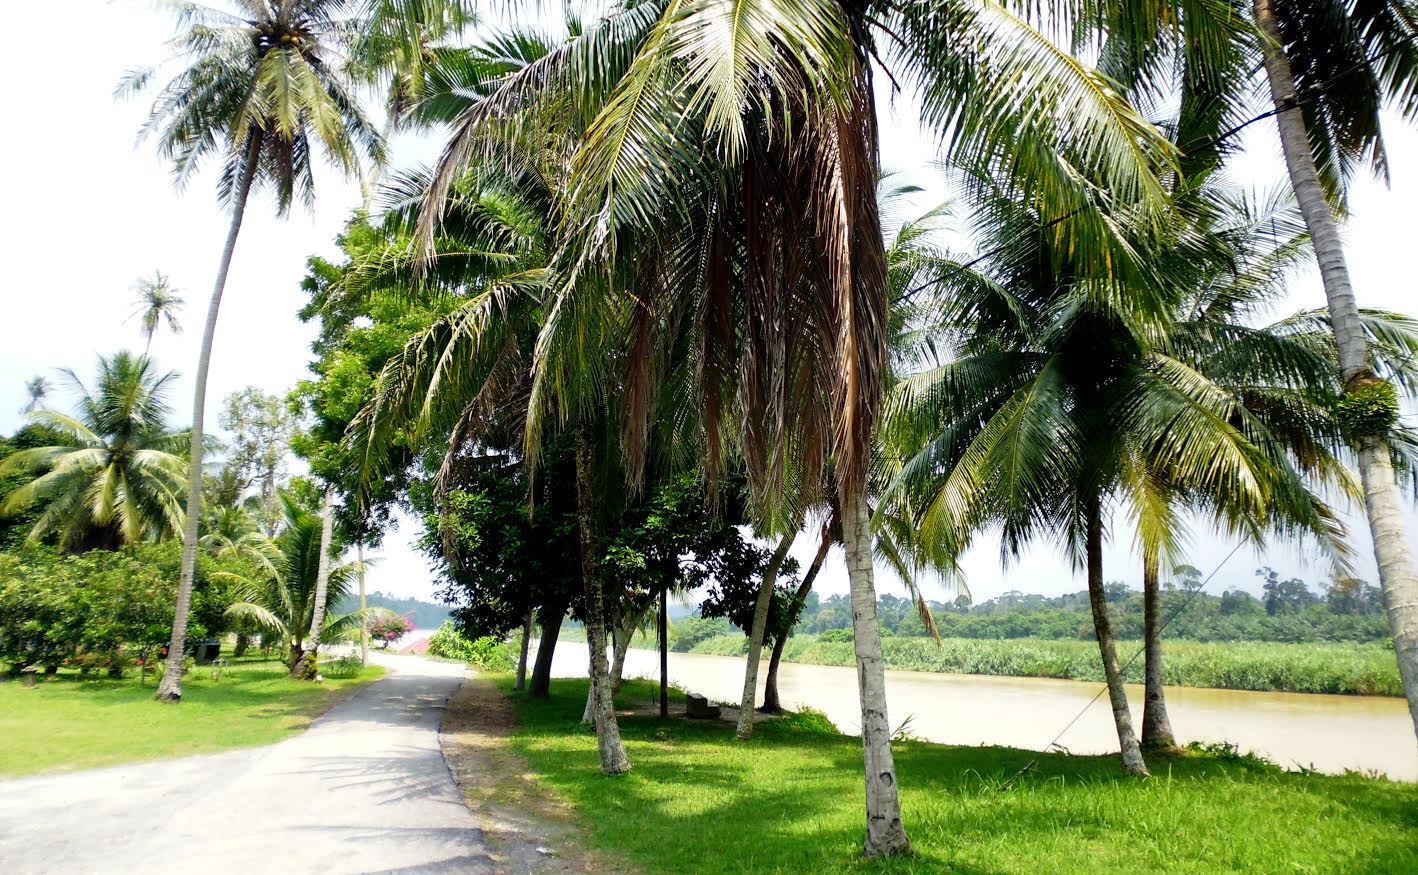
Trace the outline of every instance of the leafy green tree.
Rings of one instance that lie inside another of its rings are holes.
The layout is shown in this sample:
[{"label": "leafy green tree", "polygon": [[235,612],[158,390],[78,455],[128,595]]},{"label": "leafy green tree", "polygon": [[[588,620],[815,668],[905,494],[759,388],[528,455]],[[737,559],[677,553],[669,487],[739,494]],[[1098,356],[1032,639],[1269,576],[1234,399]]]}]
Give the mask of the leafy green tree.
[{"label": "leafy green tree", "polygon": [[138,318],[145,338],[144,356],[148,354],[154,334],[162,324],[166,323],[168,330],[175,334],[182,332],[177,315],[185,303],[171,283],[170,279],[159,271],[155,271],[152,279],[140,278],[133,287],[137,294],[136,305],[132,318]]},{"label": "leafy green tree", "polygon": [[266,525],[271,526],[279,520],[278,493],[288,472],[288,456],[300,426],[299,416],[282,397],[263,392],[253,386],[229,394],[224,400],[218,422],[230,435],[226,465],[243,495],[253,486],[257,487],[259,499],[257,505]]},{"label": "leafy green tree", "polygon": [[65,550],[116,549],[122,545],[162,539],[181,530],[183,517],[179,497],[187,471],[180,453],[190,436],[169,430],[165,394],[176,373],[157,374],[150,358],[123,352],[99,357],[97,382],[90,391],[71,370],[63,372],[80,395],[76,417],[47,410],[32,411],[28,418],[52,436],[53,444],[14,451],[0,462],[0,477],[23,474],[31,479],[10,491],[0,503],[0,513],[7,517],[37,504],[43,507],[29,534],[30,540],[52,539]]},{"label": "leafy green tree", "polygon": [[[173,42],[181,68],[159,91],[142,134],[157,136],[160,155],[172,161],[178,185],[185,183],[204,160],[215,157],[223,163],[218,196],[231,209],[231,220],[210,300],[196,371],[183,564],[167,670],[156,697],[176,703],[181,697],[180,677],[201,510],[201,483],[206,385],[218,313],[250,192],[266,185],[275,194],[278,213],[285,214],[297,196],[310,205],[314,198],[313,162],[318,148],[342,172],[355,173],[361,148],[374,160],[382,159],[383,142],[364,117],[350,80],[338,59],[351,31],[338,17],[346,4],[339,0],[284,0],[278,3],[238,0],[235,13],[189,3],[178,8],[181,31]],[[144,91],[157,73],[153,68],[131,72],[120,85],[120,94]]]}]

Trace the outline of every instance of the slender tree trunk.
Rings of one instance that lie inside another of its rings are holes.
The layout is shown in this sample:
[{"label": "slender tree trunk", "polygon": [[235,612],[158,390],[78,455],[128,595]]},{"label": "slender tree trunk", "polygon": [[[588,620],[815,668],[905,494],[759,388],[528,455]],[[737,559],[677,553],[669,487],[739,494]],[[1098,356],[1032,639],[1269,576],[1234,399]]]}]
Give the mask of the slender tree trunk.
[{"label": "slender tree trunk", "polygon": [[745,674],[736,734],[739,739],[748,739],[752,736],[758,674],[771,604],[778,573],[796,536],[796,531],[792,531],[783,536],[763,573],[760,589],[755,607],[745,668]]},{"label": "slender tree trunk", "polygon": [[853,628],[860,701],[864,762],[867,829],[864,852],[868,857],[911,853],[911,845],[902,821],[887,705],[879,621],[877,615],[869,516],[863,490],[843,486],[840,490],[840,506],[853,618]]},{"label": "slender tree trunk", "polygon": [[363,612],[367,610],[366,579],[365,572],[363,544],[361,540],[356,546],[358,570],[359,606],[361,613],[360,644],[361,664],[367,664],[368,638],[368,627],[367,620],[363,618]]},{"label": "slender tree trunk", "polygon": [[658,608],[657,631],[660,675],[659,680],[659,716],[666,719],[669,715],[668,694],[668,643],[667,636],[668,626],[667,607],[668,589],[661,589]]},{"label": "slender tree trunk", "polygon": [[624,667],[630,642],[633,636],[633,630],[629,628],[623,628],[618,623],[613,632],[613,657],[611,671],[611,684],[612,694],[618,694],[622,686]]},{"label": "slender tree trunk", "polygon": [[565,606],[554,608],[544,607],[542,613],[544,619],[541,625],[541,633],[532,672],[529,694],[532,698],[544,699],[549,697],[549,690],[553,657],[565,611]]},{"label": "slender tree trunk", "polygon": [[777,713],[782,710],[777,682],[780,663],[790,634],[798,621],[801,610],[801,604],[811,590],[817,575],[830,549],[831,541],[829,532],[825,531],[821,539],[818,551],[795,593],[794,604],[787,628],[776,640],[770,660],[765,686],[764,702],[761,710],[770,713]]},{"label": "slender tree trunk", "polygon": [[1123,767],[1128,774],[1146,777],[1148,773],[1132,724],[1124,683],[1112,633],[1105,599],[1103,573],[1101,507],[1095,498],[1089,503],[1086,535],[1087,577],[1090,604],[1116,728],[1119,737]]},{"label": "slender tree trunk", "polygon": [[317,577],[311,625],[307,638],[308,644],[291,673],[292,677],[313,678],[315,674],[315,663],[321,641],[326,610],[330,564],[330,554],[333,535],[333,493],[328,489],[324,497],[322,511],[322,525],[317,568]]},{"label": "slender tree trunk", "polygon": [[585,626],[588,638],[591,709],[597,736],[601,769],[605,775],[628,771],[631,765],[623,745],[614,713],[608,672],[604,623],[604,590],[599,563],[600,553],[591,436],[583,425],[577,432],[576,455],[579,527],[580,531],[582,575],[585,594]]},{"label": "slender tree trunk", "polygon": [[535,611],[529,609],[524,622],[518,663],[517,667],[515,689],[520,692],[526,690],[528,660],[530,641],[533,629]]},{"label": "slender tree trunk", "polygon": [[1157,557],[1144,555],[1143,585],[1144,589],[1145,685],[1145,698],[1143,715],[1141,744],[1144,749],[1165,750],[1175,748],[1175,740],[1166,705],[1163,681],[1162,624],[1160,597],[1159,564]]},{"label": "slender tree trunk", "polygon": [[243,631],[237,633],[233,656],[237,658],[243,657],[249,648],[250,640],[249,634]]},{"label": "slender tree trunk", "polygon": [[[1289,59],[1286,55],[1272,0],[1254,0],[1255,21],[1262,33],[1263,59],[1272,98],[1279,112],[1276,116],[1283,152],[1295,196],[1307,226],[1321,274],[1346,392],[1375,378],[1371,367],[1368,347],[1347,266],[1338,227],[1320,183]],[[1418,734],[1418,571],[1389,454],[1381,438],[1370,436],[1355,441],[1368,518],[1388,618],[1410,714]]]},{"label": "slender tree trunk", "polygon": [[220,261],[203,333],[195,379],[187,500],[184,522],[182,555],[173,624],[165,671],[154,698],[161,701],[178,702],[182,698],[181,681],[185,652],[186,631],[192,596],[200,515],[206,386],[219,310],[259,157],[261,136],[252,133],[233,196],[232,218]]}]

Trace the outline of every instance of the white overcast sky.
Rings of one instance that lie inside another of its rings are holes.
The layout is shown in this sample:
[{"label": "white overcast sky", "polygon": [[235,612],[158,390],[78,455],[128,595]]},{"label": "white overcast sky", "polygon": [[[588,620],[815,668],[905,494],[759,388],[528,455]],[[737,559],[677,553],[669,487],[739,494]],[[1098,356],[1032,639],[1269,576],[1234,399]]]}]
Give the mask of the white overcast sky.
[{"label": "white overcast sky", "polygon": [[[115,102],[112,89],[125,70],[165,59],[172,20],[143,2],[84,0],[67,5],[63,63],[56,63],[52,40],[11,39],[0,57],[0,80],[12,83],[3,101],[9,134],[0,140],[5,210],[0,215],[0,242],[5,258],[0,346],[0,434],[18,427],[26,379],[64,366],[91,375],[96,355],[142,345],[133,312],[133,281],[158,269],[169,275],[187,298],[183,335],[160,333],[152,348],[161,365],[183,373],[171,398],[175,424],[190,421],[190,382],[202,320],[228,218],[215,202],[215,173],[208,169],[179,192],[150,143],[134,144],[148,105],[143,101]],[[248,385],[282,393],[307,374],[313,329],[297,320],[306,257],[335,254],[334,238],[359,200],[358,186],[322,168],[317,171],[318,202],[313,214],[298,209],[281,221],[267,197],[253,199],[240,239],[222,310],[209,384],[208,422],[222,396]],[[1349,263],[1362,305],[1418,313],[1412,252],[1418,240],[1411,209],[1418,200],[1418,135],[1392,120],[1388,128],[1392,186],[1365,179],[1354,188],[1346,233]],[[965,559],[968,584],[977,602],[1011,589],[1054,594],[1081,589],[1082,582],[1050,544],[1042,544],[1002,570],[996,541],[986,537]],[[938,191],[931,142],[919,132],[908,99],[883,104],[883,163]],[[369,588],[430,599],[435,585],[423,560],[409,546],[417,527],[408,524],[387,538],[381,562],[370,574]],[[1292,545],[1278,544],[1262,554],[1245,547],[1216,575],[1211,591],[1236,586],[1257,589],[1253,569],[1264,563],[1317,582],[1329,569]],[[1273,123],[1266,121],[1247,130],[1234,177],[1262,190],[1283,181]],[[22,3],[5,9],[10,34],[41,34],[53,29],[53,11],[46,3]],[[1120,528],[1106,555],[1106,576],[1137,584],[1140,577],[1129,534]],[[1213,533],[1197,531],[1189,559],[1208,574],[1234,546]],[[429,162],[440,145],[440,133],[395,140],[394,164]],[[1324,305],[1317,274],[1311,271],[1295,277],[1283,312]],[[817,586],[824,595],[846,591],[845,569],[835,554]],[[1374,579],[1367,529],[1358,517],[1351,527],[1355,547],[1366,557],[1361,572]],[[793,552],[806,564],[815,547],[804,534]],[[51,402],[64,410],[71,399],[63,394]],[[899,585],[882,579],[883,592],[899,591]],[[950,594],[926,588],[934,598]]]}]

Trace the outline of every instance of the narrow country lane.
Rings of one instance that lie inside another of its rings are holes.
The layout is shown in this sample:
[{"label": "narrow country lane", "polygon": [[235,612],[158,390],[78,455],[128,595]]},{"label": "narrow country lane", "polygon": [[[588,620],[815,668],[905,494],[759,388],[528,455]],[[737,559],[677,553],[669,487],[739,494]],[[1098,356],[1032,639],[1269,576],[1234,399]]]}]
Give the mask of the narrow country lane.
[{"label": "narrow country lane", "polygon": [[446,702],[462,682],[464,667],[412,657],[383,658],[390,674],[331,710],[302,734],[263,748],[0,782],[0,871],[8,873],[260,873],[491,872],[485,839],[452,779],[439,747],[438,728]]}]

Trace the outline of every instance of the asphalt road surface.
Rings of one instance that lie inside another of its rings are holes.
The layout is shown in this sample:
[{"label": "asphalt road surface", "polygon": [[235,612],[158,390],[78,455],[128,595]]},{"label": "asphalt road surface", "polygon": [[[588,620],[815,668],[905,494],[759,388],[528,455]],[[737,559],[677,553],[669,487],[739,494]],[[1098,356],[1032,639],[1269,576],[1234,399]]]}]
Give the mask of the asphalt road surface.
[{"label": "asphalt road surface", "polygon": [[464,667],[411,657],[384,658],[390,673],[329,712],[304,733],[268,747],[0,782],[0,873],[179,873],[183,875],[222,873],[483,873],[493,871],[485,839],[453,781],[439,747],[438,728],[445,704],[462,681]]}]

